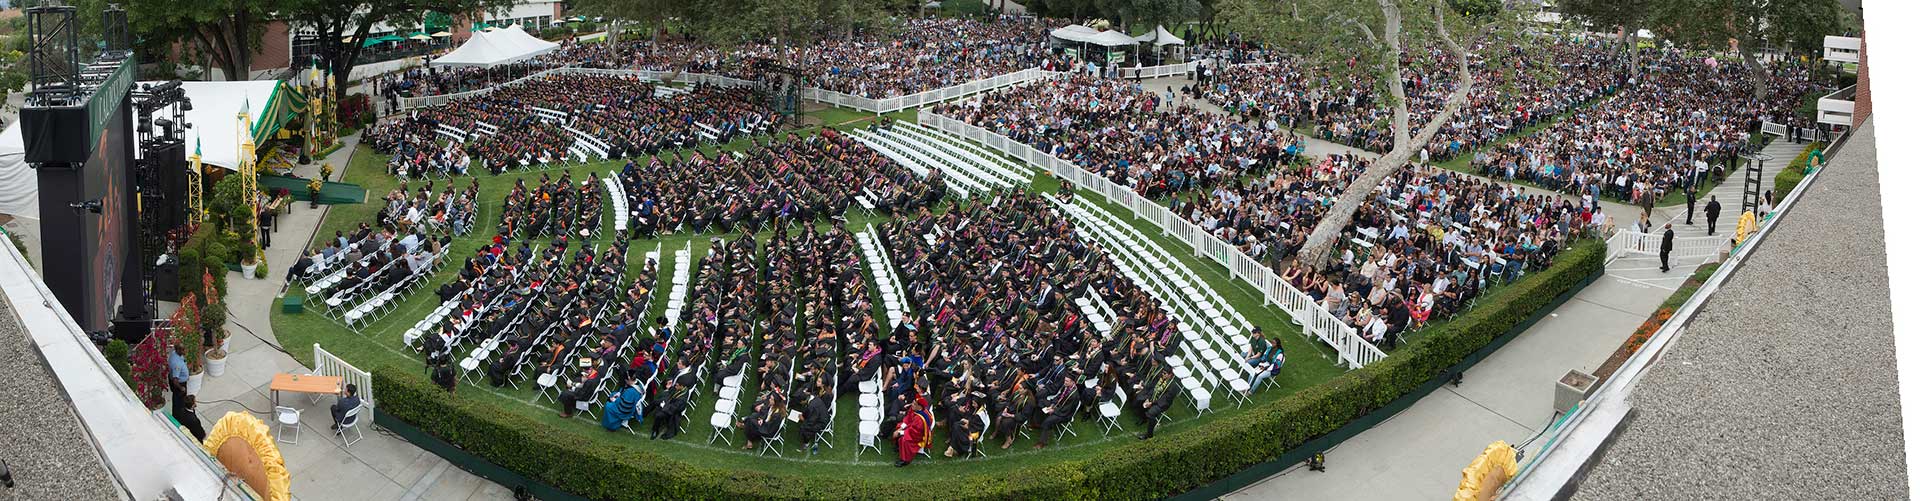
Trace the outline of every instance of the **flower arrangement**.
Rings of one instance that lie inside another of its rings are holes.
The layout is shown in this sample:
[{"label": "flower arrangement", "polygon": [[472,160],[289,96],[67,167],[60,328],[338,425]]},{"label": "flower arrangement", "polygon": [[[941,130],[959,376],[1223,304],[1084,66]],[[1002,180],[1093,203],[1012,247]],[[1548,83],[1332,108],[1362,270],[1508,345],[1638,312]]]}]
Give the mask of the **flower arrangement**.
[{"label": "flower arrangement", "polygon": [[[335,171],[334,166],[330,163],[323,163],[322,167],[321,167],[319,180],[324,180],[331,179]],[[314,186],[314,183],[310,183],[310,186]]]},{"label": "flower arrangement", "polygon": [[154,335],[150,335],[133,349],[130,358],[132,377],[131,385],[137,397],[150,409],[157,409],[164,405],[167,387],[167,366],[168,354],[171,350],[166,336],[158,335],[160,331],[156,330]]}]

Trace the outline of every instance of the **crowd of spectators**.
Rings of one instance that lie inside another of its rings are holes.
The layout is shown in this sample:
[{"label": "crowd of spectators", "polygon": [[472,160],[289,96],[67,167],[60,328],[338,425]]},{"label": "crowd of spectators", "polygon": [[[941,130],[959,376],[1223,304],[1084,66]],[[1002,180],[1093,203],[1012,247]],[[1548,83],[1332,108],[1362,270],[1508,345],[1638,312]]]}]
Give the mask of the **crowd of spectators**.
[{"label": "crowd of spectators", "polygon": [[[1477,80],[1465,103],[1420,153],[1422,161],[1444,161],[1609,94],[1624,84],[1623,53],[1605,41],[1526,37],[1526,44],[1497,39],[1482,42],[1470,48],[1469,70]],[[1204,98],[1233,114],[1257,120],[1270,117],[1289,127],[1312,128],[1316,137],[1376,152],[1392,149],[1391,108],[1370,74],[1340,74],[1311,67],[1306,62],[1290,57],[1267,65],[1230,67],[1215,81],[1201,87]],[[1440,112],[1455,89],[1455,56],[1437,45],[1421,51],[1412,51],[1402,57],[1410,123],[1418,128]]]},{"label": "crowd of spectators", "polygon": [[1161,93],[1132,82],[1077,76],[1033,82],[961,102],[935,106],[937,113],[987,129],[1069,161],[1152,198],[1212,186],[1252,173],[1293,162],[1303,150],[1298,136],[1272,122],[1245,124],[1177,102],[1182,97],[1174,88]]},{"label": "crowd of spectators", "polygon": [[1173,205],[1174,212],[1253,257],[1272,263],[1286,280],[1375,341],[1392,346],[1394,334],[1458,312],[1491,282],[1508,281],[1548,265],[1570,236],[1608,224],[1609,218],[1592,198],[1575,198],[1482,179],[1434,167],[1409,166],[1380,184],[1338,236],[1337,258],[1331,266],[1315,269],[1295,259],[1324,212],[1369,163],[1353,155],[1332,155],[1306,169],[1279,171],[1242,183],[1181,197]]},{"label": "crowd of spectators", "polygon": [[377,152],[390,154],[388,171],[403,178],[431,174],[446,176],[466,174],[476,161],[482,169],[498,174],[514,168],[597,157],[619,158],[694,147],[707,142],[727,142],[739,136],[772,129],[781,117],[758,103],[751,89],[696,86],[686,91],[668,91],[636,78],[573,74],[553,75],[438,106],[417,109],[374,125],[366,139]]},{"label": "crowd of spectators", "polygon": [[602,191],[604,186],[593,172],[586,173],[586,178],[576,185],[572,180],[572,172],[562,171],[557,179],[543,172],[535,185],[528,186],[525,179],[518,179],[504,199],[498,232],[503,235],[530,238],[553,236],[583,238],[594,236],[599,232],[603,209]]},{"label": "crowd of spectators", "polygon": [[464,235],[471,228],[478,213],[477,199],[479,187],[476,179],[463,189],[449,182],[443,191],[436,195],[433,190],[434,184],[431,180],[423,183],[417,191],[410,193],[407,183],[403,183],[383,197],[385,204],[376,217],[385,227],[404,232],[415,231],[430,234]]},{"label": "crowd of spectators", "polygon": [[1532,135],[1475,154],[1471,163],[1481,174],[1501,179],[1518,179],[1572,193],[1638,202],[1658,199],[1711,177],[1723,176],[1726,169],[1719,167],[1734,159],[1749,143],[1762,121],[1787,121],[1804,96],[1817,89],[1807,68],[1795,63],[1771,65],[1765,72],[1772,90],[1767,100],[1755,99],[1750,71],[1736,63],[1722,63],[1679,52],[1650,51],[1640,56],[1644,64],[1639,82],[1612,98],[1577,112]]},{"label": "crowd of spectators", "polygon": [[378,85],[392,106],[400,98],[463,92],[507,82],[541,70],[559,67],[581,67],[710,73],[752,80],[764,70],[754,61],[773,61],[803,71],[809,86],[876,99],[908,95],[1037,67],[1067,70],[1067,61],[1050,53],[1047,31],[1056,22],[1029,17],[1007,16],[986,20],[938,17],[907,19],[896,26],[865,28],[814,34],[812,42],[801,44],[784,43],[769,37],[720,51],[709,44],[675,38],[655,40],[640,35],[610,43],[564,43],[561,48],[523,63],[496,68],[435,68],[407,71],[379,78]]},{"label": "crowd of spectators", "polygon": [[644,164],[630,160],[621,171],[633,227],[642,238],[677,231],[735,231],[785,221],[808,221],[842,215],[863,197],[880,213],[898,213],[933,204],[946,194],[945,182],[937,175],[925,179],[838,131],[826,129],[805,138],[789,132],[783,139],[759,141],[743,152],[709,157],[699,152],[654,156]]}]

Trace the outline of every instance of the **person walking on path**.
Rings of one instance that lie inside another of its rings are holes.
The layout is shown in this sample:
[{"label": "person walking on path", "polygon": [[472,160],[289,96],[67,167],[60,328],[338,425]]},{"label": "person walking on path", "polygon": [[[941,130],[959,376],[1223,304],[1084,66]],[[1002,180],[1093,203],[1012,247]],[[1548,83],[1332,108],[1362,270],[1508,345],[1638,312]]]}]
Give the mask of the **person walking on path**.
[{"label": "person walking on path", "polygon": [[1721,211],[1721,206],[1716,197],[1711,195],[1705,207],[1705,215],[1707,219],[1708,231],[1708,235],[1711,236],[1715,234],[1717,221]]},{"label": "person walking on path", "polygon": [[1675,235],[1670,222],[1665,225],[1660,248],[1661,272],[1665,273],[1670,270],[1669,261],[1670,255],[1673,248]]},{"label": "person walking on path", "polygon": [[1694,216],[1697,197],[1697,190],[1690,187],[1685,191],[1687,208],[1685,224],[1690,226],[1694,224]]}]

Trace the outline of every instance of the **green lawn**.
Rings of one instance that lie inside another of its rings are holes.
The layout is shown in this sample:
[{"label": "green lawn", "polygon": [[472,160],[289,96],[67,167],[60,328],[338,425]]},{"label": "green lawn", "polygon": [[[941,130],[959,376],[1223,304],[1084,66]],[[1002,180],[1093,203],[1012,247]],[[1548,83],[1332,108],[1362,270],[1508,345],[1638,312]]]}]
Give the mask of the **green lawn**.
[{"label": "green lawn", "polygon": [[[738,470],[769,471],[824,476],[854,474],[890,479],[924,478],[928,474],[962,474],[1003,471],[1042,462],[1089,458],[1098,451],[1130,441],[1141,428],[1133,426],[1131,413],[1122,417],[1126,430],[1104,437],[1098,424],[1082,420],[1073,426],[1079,437],[1068,437],[1048,449],[1034,450],[1031,439],[1019,439],[1010,451],[990,445],[987,459],[960,460],[936,458],[903,470],[891,467],[892,448],[882,442],[880,455],[869,451],[855,460],[857,400],[851,396],[840,401],[830,447],[811,457],[788,450],[786,459],[765,458],[717,443],[708,445],[714,391],[707,391],[689,414],[687,433],[673,440],[655,441],[623,433],[608,433],[587,419],[561,419],[557,405],[537,398],[528,382],[523,390],[462,383],[456,392],[462,398],[483,399],[565,432],[659,450],[696,464]],[[395,311],[355,331],[310,309],[305,314],[283,314],[276,306],[270,314],[276,336],[298,358],[310,365],[308,345],[316,343],[365,370],[383,366],[423,371],[421,357],[402,345],[401,334],[438,305],[430,289],[452,279],[465,255],[489,241],[502,197],[516,178],[537,179],[541,171],[479,177],[481,209],[474,232],[455,240],[453,260],[431,279],[432,286],[401,301]],[[1255,404],[1270,401],[1330,379],[1341,373],[1331,348],[1303,336],[1279,309],[1263,305],[1256,291],[1243,282],[1232,281],[1222,266],[1193,257],[1191,250],[1165,237],[1149,223],[1122,216],[1174,254],[1252,323],[1281,337],[1291,356],[1277,379],[1281,386],[1256,393]],[[738,234],[678,234],[632,243],[629,248],[629,276],[638,272],[647,252],[659,247],[662,283],[676,265],[674,251],[690,245],[695,262],[707,253],[708,237],[737,238]],[[361,185],[376,199],[399,185],[383,171],[384,157],[364,149],[357,151],[344,173],[344,181]],[[320,239],[374,220],[379,204],[335,205],[320,226]],[[1159,428],[1160,434],[1179,433],[1216,418],[1195,419],[1197,413],[1184,402],[1168,414],[1175,420]],[[831,108],[808,114],[844,128],[864,125],[871,114]],[[571,171],[577,179],[589,172],[605,173],[619,168],[621,162],[600,162],[544,172]],[[1217,394],[1212,414],[1229,415],[1241,412],[1226,394]],[[848,227],[856,231],[881,220],[862,214],[850,215]],[[649,316],[663,315],[667,287],[660,287]],[[1056,191],[1059,183],[1043,176],[1036,178],[1034,190]],[[945,432],[937,433],[931,454],[944,451]],[[900,120],[914,120],[916,112],[910,110],[887,115]],[[717,149],[737,149],[747,145],[741,141]],[[471,177],[454,180],[464,186]],[[1127,213],[1108,206],[1117,216]]]}]

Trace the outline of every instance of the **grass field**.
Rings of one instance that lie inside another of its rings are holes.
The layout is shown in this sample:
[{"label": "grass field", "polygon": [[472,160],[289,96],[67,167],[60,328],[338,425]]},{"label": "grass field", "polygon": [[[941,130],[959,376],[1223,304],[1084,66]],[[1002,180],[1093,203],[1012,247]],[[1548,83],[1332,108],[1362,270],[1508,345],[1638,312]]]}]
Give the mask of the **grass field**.
[{"label": "grass field", "polygon": [[[1132,426],[1131,412],[1121,418],[1127,430],[1104,437],[1098,424],[1082,420],[1072,426],[1079,437],[1067,437],[1047,449],[1031,449],[1032,439],[1019,439],[1010,451],[989,445],[989,458],[964,460],[937,458],[903,469],[891,467],[892,448],[883,442],[880,455],[869,451],[855,459],[857,400],[851,396],[840,401],[830,447],[813,456],[787,449],[785,459],[759,456],[721,443],[708,444],[714,391],[706,391],[689,414],[688,432],[672,440],[648,440],[645,436],[605,432],[595,420],[559,418],[557,404],[538,399],[533,389],[498,388],[460,383],[458,397],[481,399],[553,426],[556,430],[653,449],[703,466],[824,476],[853,474],[882,478],[907,479],[932,475],[994,472],[1038,463],[1091,457],[1096,452],[1132,439],[1141,428]],[[401,334],[438,305],[431,292],[415,292],[389,314],[356,331],[312,310],[303,314],[270,313],[275,333],[284,346],[304,347],[315,342],[360,368],[391,367],[424,371],[421,357],[402,345]],[[1303,336],[1279,309],[1266,306],[1250,285],[1232,280],[1223,266],[1195,258],[1187,248],[1161,235],[1149,222],[1132,221],[1143,233],[1151,236],[1198,274],[1249,321],[1282,338],[1290,356],[1278,379],[1280,385],[1255,394],[1255,403],[1267,402],[1327,380],[1341,373],[1331,348]],[[479,177],[481,210],[473,233],[455,240],[452,260],[433,277],[428,290],[454,278],[459,260],[488,241],[504,195],[516,178],[538,179],[540,172]],[[660,247],[659,270],[667,276],[676,265],[673,251],[688,246],[695,262],[707,253],[708,237],[737,238],[738,234],[676,234],[653,240],[633,241],[629,247],[629,276],[638,272],[647,252]],[[380,197],[399,184],[384,172],[382,156],[358,150],[345,172],[345,181],[366,187],[371,197]],[[378,204],[334,205],[319,229],[323,239],[374,220]],[[1182,403],[1169,413],[1173,421],[1158,428],[1164,435],[1203,425],[1216,415],[1198,419],[1192,406]],[[873,115],[830,108],[808,114],[824,123],[844,128],[864,125]],[[605,175],[622,163],[601,162],[543,172],[571,171],[578,180],[590,171]],[[1226,394],[1215,396],[1213,414],[1228,415],[1240,412]],[[856,231],[881,220],[857,213],[849,216],[848,228]],[[1043,175],[1035,179],[1034,190],[1057,191],[1058,182]],[[648,317],[662,315],[666,302],[663,291],[654,298]],[[945,434],[940,432],[930,452],[937,455],[945,449]],[[744,140],[718,147],[703,147],[708,151],[746,147]],[[887,115],[902,120],[914,120],[913,110]],[[292,349],[304,361],[310,350]],[[1107,205],[1117,216],[1127,213]],[[454,181],[463,185],[472,178],[459,178]]]}]

